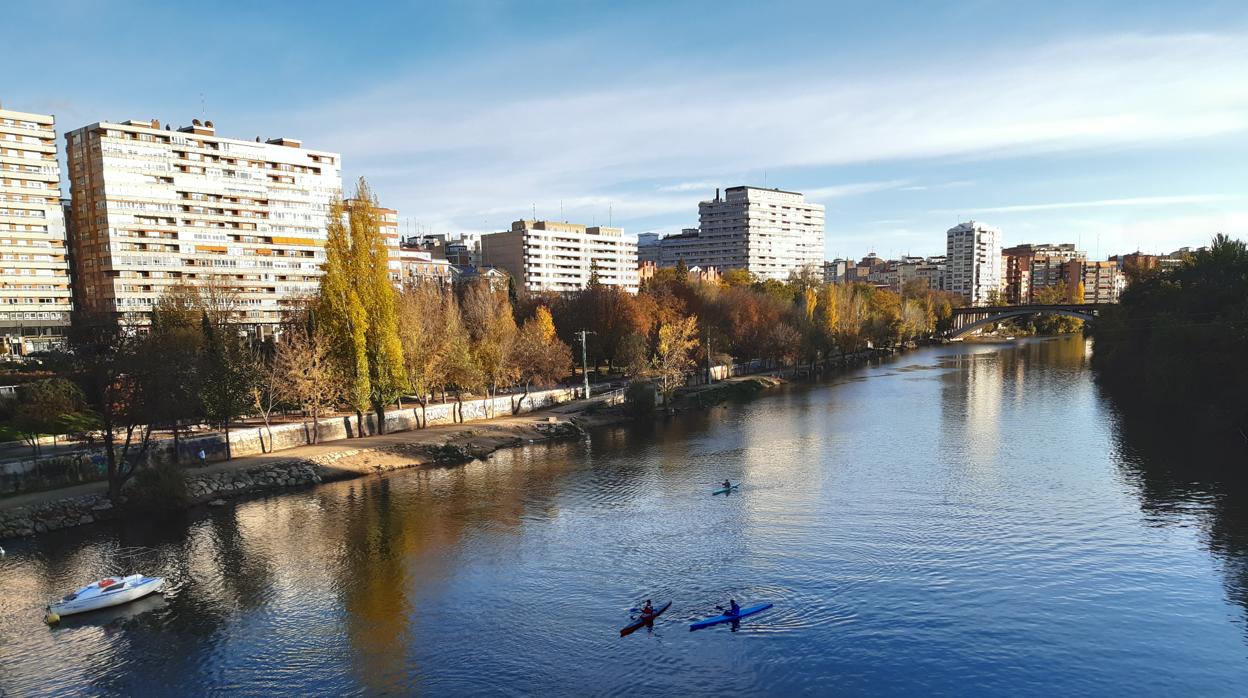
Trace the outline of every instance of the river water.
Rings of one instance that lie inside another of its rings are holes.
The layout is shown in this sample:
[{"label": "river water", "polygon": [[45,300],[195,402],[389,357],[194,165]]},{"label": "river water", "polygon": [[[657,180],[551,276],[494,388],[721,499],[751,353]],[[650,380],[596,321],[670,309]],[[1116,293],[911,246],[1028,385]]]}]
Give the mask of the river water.
[{"label": "river water", "polygon": [[[650,425],[595,430],[587,441],[524,446],[463,467],[404,471],[230,504],[158,526],[120,525],[60,532],[12,544],[0,567],[0,695],[174,694],[678,695],[717,692],[778,695],[1243,695],[1248,682],[1246,489],[1223,475],[1245,454],[1205,451],[1180,434],[1130,422],[1093,382],[1082,337],[1002,345],[958,345],[920,350],[846,375]],[[54,630],[41,623],[43,601],[108,572],[123,548],[151,548],[143,572],[169,577],[170,593],[124,609],[67,620]],[[688,622],[714,614],[729,599],[776,606],[739,624],[689,632]],[[647,598],[674,604],[653,628],[620,639],[629,607]],[[744,483],[728,498],[709,494],[725,478]]]}]

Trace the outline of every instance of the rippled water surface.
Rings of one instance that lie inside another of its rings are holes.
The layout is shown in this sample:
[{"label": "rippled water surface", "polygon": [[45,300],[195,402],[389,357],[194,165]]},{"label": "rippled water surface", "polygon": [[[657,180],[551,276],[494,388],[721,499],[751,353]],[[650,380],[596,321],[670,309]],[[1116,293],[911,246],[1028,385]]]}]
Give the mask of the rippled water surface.
[{"label": "rippled water surface", "polygon": [[[133,525],[61,532],[10,545],[0,573],[0,695],[236,693],[498,695],[870,694],[1009,695],[1244,695],[1248,672],[1244,614],[1248,536],[1244,489],[1223,475],[1245,453],[1205,452],[1179,435],[1128,422],[1092,382],[1083,340],[1070,338],[999,346],[956,346],[922,350],[848,375],[653,425],[598,430],[585,442],[531,445],[458,468],[400,472],[241,502],[157,527]],[[118,548],[155,548],[147,572],[172,580],[166,596],[47,628],[41,622],[43,601],[112,570]],[[740,624],[689,632],[689,621],[714,614],[730,595],[745,605],[766,601],[776,607]],[[674,603],[654,629],[619,638],[629,607],[646,598]],[[730,497],[709,495],[725,477],[745,484]]]}]

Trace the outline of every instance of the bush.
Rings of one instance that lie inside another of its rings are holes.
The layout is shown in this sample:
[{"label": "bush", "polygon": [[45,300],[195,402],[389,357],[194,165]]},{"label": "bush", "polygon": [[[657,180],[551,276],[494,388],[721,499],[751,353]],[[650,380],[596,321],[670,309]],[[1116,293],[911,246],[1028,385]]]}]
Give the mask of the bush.
[{"label": "bush", "polygon": [[655,406],[656,389],[653,383],[642,381],[633,381],[628,384],[625,393],[625,401],[628,412],[634,416],[644,416],[652,413]]},{"label": "bush", "polygon": [[189,505],[189,498],[186,477],[183,471],[176,466],[168,464],[140,468],[135,474],[132,482],[126,493],[126,506],[137,511],[150,514],[167,514],[183,510]]}]

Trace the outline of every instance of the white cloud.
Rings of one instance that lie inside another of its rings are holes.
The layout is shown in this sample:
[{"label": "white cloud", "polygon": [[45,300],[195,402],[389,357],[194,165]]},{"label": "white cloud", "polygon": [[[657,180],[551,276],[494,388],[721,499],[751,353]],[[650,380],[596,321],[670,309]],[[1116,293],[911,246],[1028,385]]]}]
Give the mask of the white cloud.
[{"label": "white cloud", "polygon": [[657,190],[663,192],[686,192],[693,191],[706,192],[719,186],[719,184],[714,182],[700,181],[682,182],[669,185],[659,186]]},{"label": "white cloud", "polygon": [[930,212],[941,214],[958,214],[968,212],[977,214],[990,213],[1015,213],[1090,208],[1106,208],[1156,206],[1175,206],[1195,204],[1204,204],[1237,200],[1245,197],[1226,195],[1201,194],[1191,195],[1152,196],[1081,201],[1001,206],[976,208],[966,207],[959,209],[938,209]]},{"label": "white cloud", "polygon": [[[470,65],[428,80],[419,75],[344,97],[292,117],[306,141],[342,150],[348,175],[368,174],[388,206],[449,230],[494,228],[529,212],[532,203],[549,212],[563,198],[567,219],[606,215],[604,201],[614,201],[618,218],[677,215],[696,221],[695,178],[645,193],[634,182],[714,176],[733,184],[758,183],[766,170],[774,187],[812,167],[935,158],[972,158],[1085,151],[1238,133],[1248,129],[1248,82],[1235,76],[1248,75],[1248,36],[1195,34],[1166,36],[1104,36],[999,54],[981,54],[973,64],[952,64],[935,59],[874,74],[840,74],[817,64],[734,71],[736,90],[675,65],[609,81],[534,97],[499,97],[507,92],[483,79],[489,72]],[[808,193],[826,198],[864,193],[849,186],[922,187],[907,180],[807,188]],[[454,83],[469,86],[456,93],[430,93]],[[482,62],[503,60],[486,54]]]},{"label": "white cloud", "polygon": [[836,185],[807,189],[804,193],[808,200],[819,202],[837,198],[842,198],[856,196],[883,191],[903,188],[912,180],[892,180],[890,181],[865,182]]}]

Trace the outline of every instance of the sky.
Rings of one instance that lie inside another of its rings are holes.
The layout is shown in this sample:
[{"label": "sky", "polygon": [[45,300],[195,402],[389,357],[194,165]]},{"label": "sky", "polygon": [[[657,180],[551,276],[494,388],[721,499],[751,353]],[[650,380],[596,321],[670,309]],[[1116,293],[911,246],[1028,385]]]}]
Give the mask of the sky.
[{"label": "sky", "polygon": [[944,253],[944,230],[969,218],[997,226],[1005,244],[1074,242],[1096,259],[1128,251],[1162,252],[1205,244],[1217,232],[1248,239],[1248,3],[1242,2],[877,2],[515,2],[476,0],[392,3],[248,2],[44,2],[4,3],[2,21],[23,31],[6,33],[0,49],[0,101],[8,109],[55,114],[61,133],[96,121],[155,118],[178,127],[195,118],[213,119],[219,135],[241,138],[288,136],[343,156],[344,183],[365,176],[385,206],[398,209],[405,232],[493,232],[531,216],[666,234],[697,225],[697,202],[713,197],[715,188],[746,184],[798,191],[826,207],[827,257]]}]

